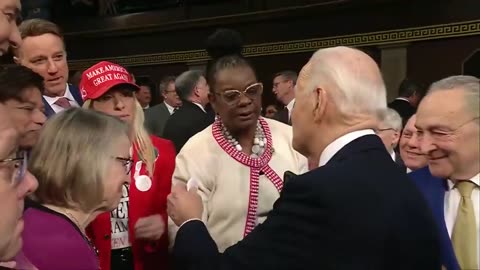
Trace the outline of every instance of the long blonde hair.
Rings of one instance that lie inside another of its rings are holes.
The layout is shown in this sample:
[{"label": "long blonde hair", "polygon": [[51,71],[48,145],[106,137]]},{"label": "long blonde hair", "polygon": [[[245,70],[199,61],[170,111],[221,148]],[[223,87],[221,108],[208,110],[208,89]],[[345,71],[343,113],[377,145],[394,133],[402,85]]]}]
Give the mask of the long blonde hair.
[{"label": "long blonde hair", "polygon": [[[132,138],[134,147],[138,149],[138,155],[140,160],[146,164],[147,170],[150,177],[153,177],[154,170],[155,168],[154,163],[156,158],[153,143],[149,135],[144,126],[144,114],[143,109],[137,100],[134,93],[133,97],[135,104],[135,110],[134,117],[132,125]],[[86,100],[83,105],[84,108],[93,109],[93,104],[92,100]]]}]

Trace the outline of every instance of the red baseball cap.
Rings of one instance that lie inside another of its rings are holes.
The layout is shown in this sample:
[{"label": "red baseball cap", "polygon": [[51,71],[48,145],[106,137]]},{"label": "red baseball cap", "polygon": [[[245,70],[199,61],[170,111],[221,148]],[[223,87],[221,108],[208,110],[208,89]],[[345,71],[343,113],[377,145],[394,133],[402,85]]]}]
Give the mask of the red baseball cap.
[{"label": "red baseball cap", "polygon": [[113,87],[118,85],[123,84],[131,86],[136,89],[139,89],[139,86],[134,83],[132,77],[128,71],[120,65],[106,61],[102,61],[89,68],[83,72],[80,84],[80,89],[83,101],[90,99],[97,99],[108,91]]}]

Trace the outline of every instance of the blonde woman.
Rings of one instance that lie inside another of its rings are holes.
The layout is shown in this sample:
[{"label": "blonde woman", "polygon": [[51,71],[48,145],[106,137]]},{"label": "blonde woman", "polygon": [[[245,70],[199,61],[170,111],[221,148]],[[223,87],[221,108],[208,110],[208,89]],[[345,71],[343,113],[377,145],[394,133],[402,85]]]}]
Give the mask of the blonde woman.
[{"label": "blonde woman", "polygon": [[100,269],[96,251],[86,234],[86,227],[99,213],[112,210],[117,206],[122,195],[122,186],[129,183],[128,173],[132,164],[129,152],[130,141],[128,135],[128,129],[124,123],[108,115],[77,108],[56,115],[47,122],[37,144],[31,154],[29,169],[39,182],[39,188],[32,195],[33,200],[24,214],[25,226],[23,237],[24,242],[23,251],[26,257],[39,269],[52,269],[87,270]]},{"label": "blonde woman", "polygon": [[89,230],[93,240],[99,250],[101,269],[106,270],[133,269],[137,270],[160,269],[168,269],[168,237],[165,231],[165,225],[167,221],[166,206],[166,198],[171,188],[171,178],[173,173],[175,161],[175,152],[173,144],[169,141],[148,135],[144,127],[144,116],[143,111],[134,94],[139,88],[133,81],[131,74],[125,68],[113,63],[103,61],[89,68],[83,73],[80,85],[85,108],[103,112],[116,117],[127,123],[130,129],[130,136],[133,143],[130,149],[134,163],[131,174],[131,180],[132,184],[124,189],[122,199],[117,208],[109,214],[100,215],[91,225]]}]

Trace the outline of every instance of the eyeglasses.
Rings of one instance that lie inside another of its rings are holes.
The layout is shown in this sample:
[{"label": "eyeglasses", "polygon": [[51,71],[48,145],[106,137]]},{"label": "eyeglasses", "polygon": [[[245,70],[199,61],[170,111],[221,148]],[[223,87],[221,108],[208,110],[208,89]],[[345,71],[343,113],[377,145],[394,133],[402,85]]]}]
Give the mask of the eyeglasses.
[{"label": "eyeglasses", "polygon": [[119,157],[115,157],[116,160],[121,162],[122,164],[125,168],[126,174],[129,174],[131,171],[133,163],[133,160],[130,158]]},{"label": "eyeglasses", "polygon": [[11,184],[12,182],[13,186],[17,186],[24,180],[26,173],[28,165],[27,152],[25,151],[19,151],[16,156],[17,157],[0,160],[0,163],[13,163],[14,165],[14,169],[12,175]]},{"label": "eyeglasses", "polygon": [[375,133],[377,134],[382,132],[390,130],[395,130],[392,128],[385,128],[381,129],[375,129]]},{"label": "eyeglasses", "polygon": [[237,90],[227,90],[223,92],[216,92],[217,95],[221,96],[223,100],[227,105],[232,106],[237,105],[240,101],[241,95],[243,94],[247,97],[252,100],[254,100],[261,96],[263,92],[263,84],[258,82],[251,85],[247,87],[243,91]]}]

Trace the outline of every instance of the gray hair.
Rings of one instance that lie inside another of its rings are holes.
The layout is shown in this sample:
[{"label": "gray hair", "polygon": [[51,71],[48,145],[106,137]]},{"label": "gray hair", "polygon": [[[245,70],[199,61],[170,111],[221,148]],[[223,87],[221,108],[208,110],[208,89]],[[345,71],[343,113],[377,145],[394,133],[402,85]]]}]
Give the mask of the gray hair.
[{"label": "gray hair", "polygon": [[296,85],[297,80],[298,76],[297,72],[289,70],[285,70],[287,71],[282,71],[275,74],[274,78],[281,76],[287,80],[291,80],[293,83],[293,85]]},{"label": "gray hair", "polygon": [[176,78],[175,82],[175,86],[178,96],[183,100],[188,100],[188,99],[192,94],[194,89],[201,77],[204,77],[203,72],[198,70],[190,70],[185,72],[184,72]]},{"label": "gray hair", "polygon": [[402,119],[398,112],[393,109],[389,108],[388,108],[380,115],[382,116],[380,120],[383,124],[389,128],[391,128],[399,132],[402,130]]},{"label": "gray hair", "polygon": [[341,47],[336,47],[321,49],[314,53],[310,61],[312,64],[312,91],[318,83],[327,83],[333,85],[337,90],[330,93],[340,112],[347,115],[365,114],[376,117],[387,108],[386,101],[386,88],[378,66],[370,56],[357,49],[339,46]]},{"label": "gray hair", "polygon": [[428,90],[427,95],[428,95],[434,92],[445,90],[460,89],[464,90],[466,108],[474,117],[479,117],[480,105],[480,82],[479,78],[472,76],[460,75],[447,77],[441,80],[433,83]]},{"label": "gray hair", "polygon": [[167,76],[163,78],[162,79],[159,84],[159,88],[160,94],[164,94],[165,93],[167,89],[169,84],[173,82],[174,84],[175,82],[175,76]]}]

